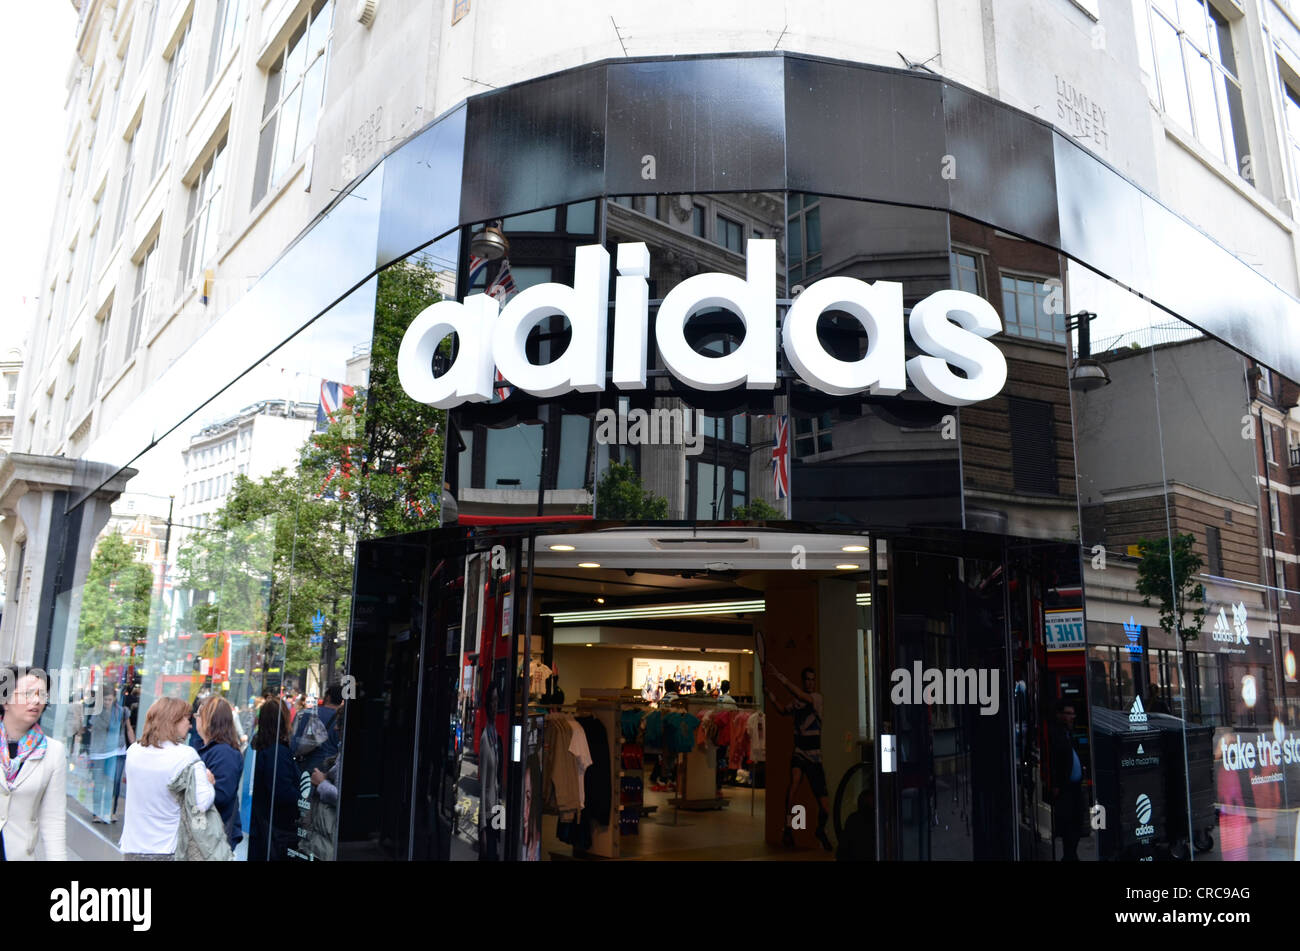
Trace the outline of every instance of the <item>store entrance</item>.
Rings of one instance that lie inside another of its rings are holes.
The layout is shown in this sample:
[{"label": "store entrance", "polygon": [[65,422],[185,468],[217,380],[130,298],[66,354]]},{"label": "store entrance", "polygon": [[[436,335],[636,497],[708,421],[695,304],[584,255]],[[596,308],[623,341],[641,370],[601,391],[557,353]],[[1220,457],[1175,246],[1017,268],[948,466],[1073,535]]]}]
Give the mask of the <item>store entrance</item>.
[{"label": "store entrance", "polygon": [[[339,855],[452,860],[572,860],[1028,858],[1049,850],[1055,828],[1043,795],[1045,714],[1051,680],[1043,629],[1045,609],[1061,610],[1072,579],[1046,571],[1053,558],[998,542],[953,553],[954,540],[933,543],[738,526],[700,528],[599,526],[580,521],[458,528],[362,544],[351,665],[361,694],[349,713]],[[941,671],[940,693],[929,696],[927,676]],[[901,671],[917,682],[899,697]],[[963,697],[941,692],[965,684]]]},{"label": "store entrance", "polygon": [[[828,860],[836,857],[875,858],[874,749],[869,541],[861,536],[799,536],[743,530],[692,532],[626,530],[618,533],[540,537],[532,585],[534,612],[527,732],[543,736],[541,755],[524,780],[533,792],[526,817],[541,830],[530,856],[543,860],[586,858],[637,860]],[[568,790],[583,785],[588,800],[577,810]],[[847,784],[836,823],[834,795],[846,776]],[[573,735],[591,751],[571,754]]]}]

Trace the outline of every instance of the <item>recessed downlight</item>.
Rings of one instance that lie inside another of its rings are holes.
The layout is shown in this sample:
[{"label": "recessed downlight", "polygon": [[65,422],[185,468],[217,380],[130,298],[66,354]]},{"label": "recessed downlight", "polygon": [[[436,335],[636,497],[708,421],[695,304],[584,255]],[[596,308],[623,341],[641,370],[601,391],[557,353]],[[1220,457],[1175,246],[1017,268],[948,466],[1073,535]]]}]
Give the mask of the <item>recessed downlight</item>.
[{"label": "recessed downlight", "polygon": [[580,562],[577,566],[581,568],[598,568],[602,566],[598,563],[592,562]]},{"label": "recessed downlight", "polygon": [[575,551],[575,546],[564,544],[554,544],[549,546],[550,550],[560,552]]},{"label": "recessed downlight", "polygon": [[842,546],[841,551],[846,552],[864,552],[868,550],[867,546],[861,545],[845,545],[847,546]]},{"label": "recessed downlight", "polygon": [[842,564],[838,564],[834,567],[839,570],[851,570],[858,569],[860,566],[857,564],[844,563]]}]

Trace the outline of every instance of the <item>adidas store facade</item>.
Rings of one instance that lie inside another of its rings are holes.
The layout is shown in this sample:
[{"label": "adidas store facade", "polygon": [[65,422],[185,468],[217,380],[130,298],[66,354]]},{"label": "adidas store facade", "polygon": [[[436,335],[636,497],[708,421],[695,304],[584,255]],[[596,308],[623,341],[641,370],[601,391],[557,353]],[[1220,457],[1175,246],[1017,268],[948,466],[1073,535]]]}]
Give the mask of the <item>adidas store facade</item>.
[{"label": "adidas store facade", "polygon": [[[1290,637],[1299,630],[1289,459],[1300,373],[1300,304],[1084,148],[1036,118],[937,77],[796,55],[760,54],[601,62],[475,96],[402,144],[348,188],[251,293],[226,330],[277,335],[267,359],[167,425],[124,412],[102,462],[81,464],[69,511],[138,483],[160,489],[197,428],[233,436],[273,370],[328,385],[299,443],[300,498],[217,509],[168,540],[175,578],[115,648],[79,617],[97,604],[91,509],[59,529],[83,544],[86,565],[39,619],[34,658],[52,668],[95,663],[147,697],[217,690],[236,698],[346,679],[337,811],[301,802],[299,858],[542,860],[561,857],[1051,860],[1076,847],[1081,858],[1265,859],[1295,840],[1297,689]],[[590,721],[583,739],[602,777],[577,809],[553,780],[568,719]],[[766,718],[762,744],[711,695],[724,679],[746,719]],[[694,732],[671,743],[661,733],[668,716]],[[87,769],[82,798],[96,805],[96,773]],[[664,680],[705,686],[665,697]],[[51,729],[78,733],[67,712]]]}]

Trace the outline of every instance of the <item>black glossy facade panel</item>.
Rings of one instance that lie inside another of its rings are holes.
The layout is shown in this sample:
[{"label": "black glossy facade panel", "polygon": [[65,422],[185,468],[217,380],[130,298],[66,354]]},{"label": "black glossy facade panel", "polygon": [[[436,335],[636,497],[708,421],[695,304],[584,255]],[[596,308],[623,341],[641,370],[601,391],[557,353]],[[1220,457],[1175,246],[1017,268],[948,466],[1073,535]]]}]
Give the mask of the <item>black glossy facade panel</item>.
[{"label": "black glossy facade panel", "polygon": [[1142,214],[1142,236],[1148,258],[1149,288],[1135,288],[1181,319],[1257,359],[1294,380],[1300,372],[1300,305],[1253,269],[1149,196],[1140,195]]},{"label": "black glossy facade panel", "polygon": [[383,202],[381,207],[376,266],[381,268],[459,226],[459,221],[467,107],[463,105],[439,119],[387,159],[384,168]]},{"label": "black glossy facade panel", "polygon": [[608,106],[606,136],[605,190],[612,195],[648,192],[673,193],[778,190],[785,186],[785,133],[783,60],[770,57],[742,57],[608,65]]},{"label": "black glossy facade panel", "polygon": [[1056,195],[1053,133],[1049,128],[1026,115],[993,100],[945,83],[943,87],[943,114],[948,154],[943,174],[949,175],[950,209],[1017,235],[1054,246],[1061,240]]},{"label": "black glossy facade panel", "polygon": [[601,193],[604,182],[606,79],[608,66],[593,66],[514,86],[469,100],[466,118],[463,185],[460,207],[461,223],[482,221],[573,201]]},{"label": "black glossy facade panel", "polygon": [[962,494],[959,463],[955,460],[928,462],[918,460],[899,463],[879,462],[813,464],[796,462],[792,471],[792,519],[821,524],[905,529],[962,527]]},{"label": "black glossy facade panel", "polygon": [[1136,288],[1146,286],[1149,280],[1144,245],[1140,192],[1115,172],[1057,133],[1054,137],[1057,192],[1060,223],[1060,250],[1096,271]]},{"label": "black glossy facade panel", "polygon": [[944,208],[949,204],[949,181],[942,176],[943,156],[948,152],[944,139],[941,82],[904,74],[794,57],[786,58],[785,94],[788,188],[796,191]]}]

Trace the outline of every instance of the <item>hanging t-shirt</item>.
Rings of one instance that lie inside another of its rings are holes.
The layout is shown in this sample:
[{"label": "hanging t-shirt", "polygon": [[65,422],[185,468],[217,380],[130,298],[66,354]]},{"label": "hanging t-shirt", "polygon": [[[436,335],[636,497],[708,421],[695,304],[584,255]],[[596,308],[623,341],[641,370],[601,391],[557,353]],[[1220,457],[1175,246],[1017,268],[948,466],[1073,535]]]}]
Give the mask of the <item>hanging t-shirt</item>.
[{"label": "hanging t-shirt", "polygon": [[546,689],[546,681],[553,675],[553,670],[534,657],[531,662],[529,670],[530,688],[530,695],[536,695],[544,693]]},{"label": "hanging t-shirt", "polygon": [[585,732],[574,720],[570,719],[568,723],[571,733],[568,750],[574,757],[577,768],[579,808],[585,807],[585,771],[592,763],[592,756]]},{"label": "hanging t-shirt", "polygon": [[766,739],[765,728],[765,714],[759,712],[750,717],[746,726],[749,740],[750,752],[750,759],[754,762],[765,762]]}]

